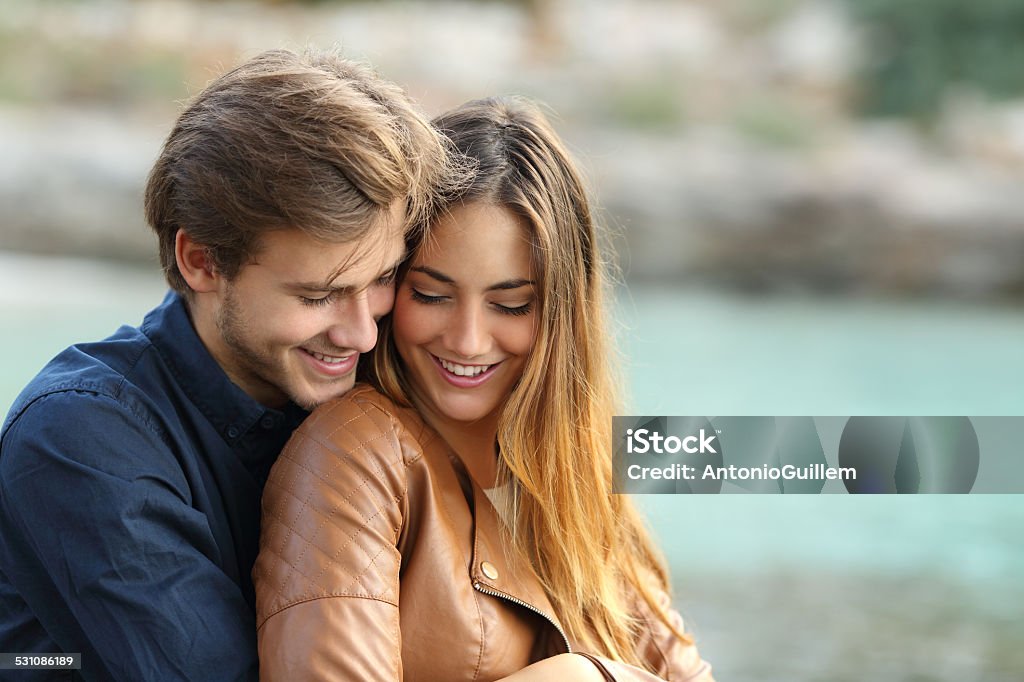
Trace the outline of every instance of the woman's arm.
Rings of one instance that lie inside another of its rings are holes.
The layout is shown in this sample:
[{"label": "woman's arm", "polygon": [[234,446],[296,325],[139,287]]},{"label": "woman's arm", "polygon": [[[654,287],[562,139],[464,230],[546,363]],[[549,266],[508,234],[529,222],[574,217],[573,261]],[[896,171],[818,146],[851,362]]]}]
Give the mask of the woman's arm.
[{"label": "woman's arm", "polygon": [[[642,625],[642,630],[637,644],[638,653],[652,673],[645,669],[584,652],[556,655],[533,664],[508,677],[502,678],[502,682],[526,682],[556,680],[567,682],[677,682],[713,682],[710,665],[701,659],[696,646],[682,642],[646,603],[642,602],[636,606]],[[657,594],[660,607],[666,610],[674,627],[683,632],[682,617],[671,607],[668,595],[658,589]]]},{"label": "woman's arm", "polygon": [[502,678],[497,682],[548,682],[552,680],[558,680],[564,682],[603,682],[607,679],[602,673],[599,667],[583,656],[565,653],[541,660],[511,675]]},{"label": "woman's arm", "polygon": [[[683,642],[675,634],[644,600],[638,594],[637,601],[638,615],[645,627],[641,632],[637,647],[639,655],[656,674],[649,673],[645,670],[597,656],[593,657],[595,665],[603,667],[607,679],[623,682],[655,682],[660,679],[675,682],[713,682],[711,666],[701,658],[696,645]],[[674,628],[681,633],[685,630],[682,616],[672,607],[670,597],[662,590],[658,588],[655,592],[659,608],[666,613]]]},{"label": "woman's arm", "polygon": [[699,659],[695,648],[691,645],[687,657],[694,657],[693,661],[680,660],[675,663],[685,667],[667,671],[665,678],[637,667],[612,661],[606,658],[587,654],[562,654],[539,661],[509,676],[503,678],[498,682],[547,682],[551,680],[558,680],[566,682],[656,682],[681,680],[697,682],[713,682],[709,665]]},{"label": "woman's arm", "polygon": [[398,606],[400,557],[396,542],[402,525],[402,505],[406,491],[406,465],[420,453],[408,451],[400,436],[401,424],[373,404],[346,398],[319,409],[300,427],[276,462],[264,492],[261,549],[253,574],[257,597],[257,619],[261,680],[402,680],[401,641]]}]

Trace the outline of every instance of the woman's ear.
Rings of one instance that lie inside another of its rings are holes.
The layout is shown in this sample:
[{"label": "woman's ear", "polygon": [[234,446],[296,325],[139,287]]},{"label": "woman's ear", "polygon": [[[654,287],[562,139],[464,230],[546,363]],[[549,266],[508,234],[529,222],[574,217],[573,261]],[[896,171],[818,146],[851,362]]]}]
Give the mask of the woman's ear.
[{"label": "woman's ear", "polygon": [[178,269],[188,285],[195,293],[206,293],[217,291],[221,278],[210,258],[207,247],[194,241],[184,229],[179,229],[176,234],[175,243],[175,254]]}]

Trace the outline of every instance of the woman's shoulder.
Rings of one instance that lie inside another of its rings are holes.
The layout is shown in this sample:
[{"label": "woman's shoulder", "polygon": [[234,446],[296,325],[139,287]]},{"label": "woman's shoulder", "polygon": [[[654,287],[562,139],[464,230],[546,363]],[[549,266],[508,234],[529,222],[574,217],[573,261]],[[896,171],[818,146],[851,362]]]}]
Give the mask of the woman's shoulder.
[{"label": "woman's shoulder", "polygon": [[414,408],[400,405],[390,398],[366,384],[357,384],[354,388],[342,396],[317,407],[296,431],[292,441],[303,441],[310,440],[330,450],[351,453],[359,451],[374,451],[399,445],[410,454],[420,451],[426,442],[433,439],[434,433],[423,421]]},{"label": "woman's shoulder", "polygon": [[340,422],[356,419],[370,412],[379,413],[398,418],[406,410],[389,397],[381,393],[368,384],[359,383],[346,393],[318,406],[309,416],[300,428],[306,430],[332,428]]},{"label": "woman's shoulder", "polygon": [[264,489],[262,507],[261,550],[254,569],[259,624],[292,605],[331,596],[360,596],[397,605],[397,593],[391,580],[380,571],[381,552],[387,551],[394,555],[402,527],[411,464],[422,458],[422,448],[412,434],[420,419],[367,387],[357,387],[341,398],[322,405],[296,430],[274,465]]}]

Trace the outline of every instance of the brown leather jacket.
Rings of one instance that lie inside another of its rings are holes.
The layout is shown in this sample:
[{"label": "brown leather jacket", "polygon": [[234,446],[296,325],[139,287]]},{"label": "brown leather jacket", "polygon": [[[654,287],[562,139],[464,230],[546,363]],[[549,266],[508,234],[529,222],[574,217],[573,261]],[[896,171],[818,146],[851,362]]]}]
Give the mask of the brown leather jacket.
[{"label": "brown leather jacket", "polygon": [[[402,409],[368,387],[361,386],[314,412],[293,436],[274,467],[264,493],[261,550],[253,572],[257,601],[261,680],[495,680],[548,656],[579,648],[566,635],[528,562],[509,562],[501,545],[497,512],[442,439],[412,409]],[[659,679],[712,681],[710,670],[692,645],[681,644],[653,614],[640,610],[649,626],[638,649],[661,677],[598,657],[592,658],[608,679],[646,681]]]}]

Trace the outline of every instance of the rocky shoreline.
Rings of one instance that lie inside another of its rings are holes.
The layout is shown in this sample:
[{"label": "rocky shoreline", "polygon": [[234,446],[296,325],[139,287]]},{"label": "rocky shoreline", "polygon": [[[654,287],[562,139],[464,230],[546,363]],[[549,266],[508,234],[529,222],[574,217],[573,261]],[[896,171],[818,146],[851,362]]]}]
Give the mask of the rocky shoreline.
[{"label": "rocky shoreline", "polygon": [[0,19],[0,34],[17,37],[1,47],[11,66],[0,70],[0,157],[0,249],[152,262],[156,245],[143,220],[141,196],[147,172],[174,118],[173,102],[190,92],[237,59],[268,47],[337,44],[407,87],[430,114],[470,98],[497,93],[522,93],[549,103],[559,116],[556,123],[587,171],[627,280],[707,283],[755,291],[801,291],[1020,299],[1024,291],[1024,102],[993,103],[967,91],[952,92],[927,131],[909,122],[860,120],[850,112],[855,84],[854,67],[865,48],[839,3],[828,0],[795,0],[763,16],[750,14],[755,3],[557,0],[550,3],[317,3],[310,5],[189,2],[185,0],[106,0],[99,15],[93,4],[51,0],[14,0]]},{"label": "rocky shoreline", "polygon": [[[615,248],[627,282],[657,280],[707,282],[755,291],[800,289],[829,292],[927,294],[961,297],[1018,297],[1024,294],[1024,199],[1018,174],[998,167],[957,163],[919,146],[898,129],[868,128],[839,137],[812,152],[793,152],[753,146],[727,129],[708,127],[674,135],[571,129],[561,126],[586,167],[605,223],[613,229]],[[142,217],[142,193],[146,175],[165,133],[162,124],[117,119],[115,112],[14,110],[0,109],[0,204],[3,216],[0,249],[152,262],[156,244]]]}]

